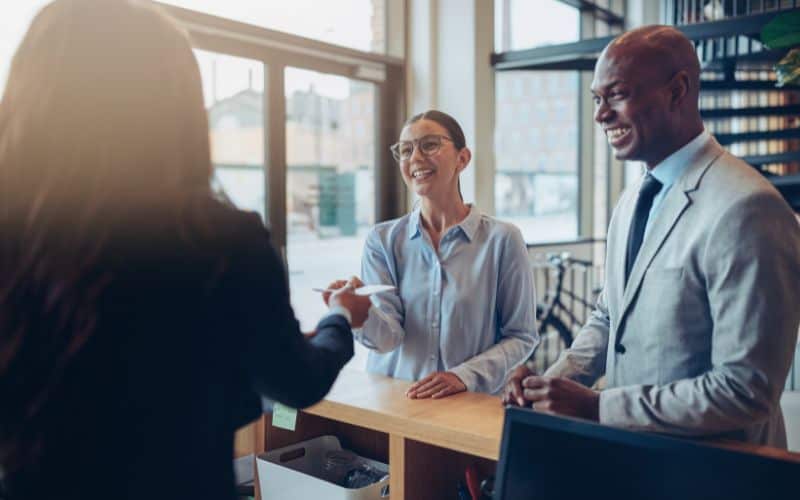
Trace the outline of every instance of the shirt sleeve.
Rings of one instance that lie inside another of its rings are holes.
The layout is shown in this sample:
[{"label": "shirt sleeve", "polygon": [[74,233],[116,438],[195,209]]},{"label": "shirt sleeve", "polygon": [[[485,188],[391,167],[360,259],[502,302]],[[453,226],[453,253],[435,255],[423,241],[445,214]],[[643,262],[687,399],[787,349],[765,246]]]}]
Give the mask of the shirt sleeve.
[{"label": "shirt sleeve", "polygon": [[257,223],[246,225],[242,240],[229,260],[225,281],[221,291],[223,299],[227,302],[234,320],[231,327],[240,331],[230,333],[245,342],[238,352],[255,390],[267,397],[295,408],[307,407],[321,400],[329,390],[341,369],[353,355],[352,335],[346,318],[337,314],[326,317],[317,325],[317,334],[309,340],[302,334],[290,304],[288,284],[282,262],[269,240],[268,233],[258,219]]},{"label": "shirt sleeve", "polygon": [[499,341],[489,349],[473,357],[450,370],[459,377],[469,390],[491,393],[495,393],[502,389],[508,372],[528,359],[539,341],[536,325],[535,313],[536,297],[532,271],[526,246],[519,230],[515,228],[506,240],[501,258],[499,260],[498,278],[496,303],[499,329]]},{"label": "shirt sleeve", "polygon": [[[397,288],[393,291],[376,294],[371,297],[372,306],[362,327],[354,332],[355,339],[369,349],[382,353],[394,350],[401,344],[405,336],[403,326],[404,308]],[[388,256],[376,231],[372,229],[367,237],[362,257],[362,280],[366,285],[381,284],[391,285],[397,287],[398,283],[390,269]]]},{"label": "shirt sleeve", "polygon": [[545,376],[569,378],[589,387],[593,385],[597,379],[605,373],[610,327],[610,319],[606,299],[605,287],[597,299],[595,307],[586,323],[575,337],[571,346],[563,351],[556,362],[545,372]]},{"label": "shirt sleeve", "polygon": [[321,321],[331,316],[336,315],[340,315],[346,319],[348,325],[352,325],[352,316],[349,310],[342,306],[334,306],[329,308],[328,312],[324,314],[320,321]]}]

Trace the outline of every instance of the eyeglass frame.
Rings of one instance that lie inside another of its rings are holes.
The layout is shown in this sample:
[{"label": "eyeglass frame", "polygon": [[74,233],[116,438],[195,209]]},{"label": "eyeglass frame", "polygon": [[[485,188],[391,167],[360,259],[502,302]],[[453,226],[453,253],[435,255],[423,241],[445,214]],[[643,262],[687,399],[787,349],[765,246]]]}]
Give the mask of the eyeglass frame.
[{"label": "eyeglass frame", "polygon": [[[407,141],[399,141],[388,148],[395,160],[399,163],[410,160],[414,153],[418,148],[421,141],[431,137],[435,137],[439,139],[439,144],[435,152],[430,153],[426,153],[421,150],[419,151],[423,156],[428,157],[435,155],[441,150],[442,144],[442,139],[448,140],[455,145],[455,141],[449,136],[438,134],[426,134],[425,136]],[[399,146],[404,143],[411,143],[412,147],[410,155],[404,159],[400,155]]]}]

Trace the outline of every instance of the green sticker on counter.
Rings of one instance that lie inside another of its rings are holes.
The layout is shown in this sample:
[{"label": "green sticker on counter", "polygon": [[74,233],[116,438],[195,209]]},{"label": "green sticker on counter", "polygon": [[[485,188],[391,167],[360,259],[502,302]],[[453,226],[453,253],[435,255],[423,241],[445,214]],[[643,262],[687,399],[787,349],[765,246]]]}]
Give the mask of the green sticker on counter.
[{"label": "green sticker on counter", "polygon": [[286,406],[276,402],[273,407],[272,425],[279,428],[285,429],[290,431],[294,431],[296,426],[297,410]]}]

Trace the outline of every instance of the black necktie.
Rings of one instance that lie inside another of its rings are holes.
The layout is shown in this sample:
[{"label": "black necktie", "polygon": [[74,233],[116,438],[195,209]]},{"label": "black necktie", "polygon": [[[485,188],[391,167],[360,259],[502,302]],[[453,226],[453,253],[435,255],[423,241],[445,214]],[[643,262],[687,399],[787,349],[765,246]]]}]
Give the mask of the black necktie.
[{"label": "black necktie", "polygon": [[625,270],[625,284],[627,285],[629,275],[634,264],[642,243],[650,211],[652,206],[653,200],[662,187],[662,184],[649,173],[645,177],[640,189],[633,216],[629,232],[627,244]]}]

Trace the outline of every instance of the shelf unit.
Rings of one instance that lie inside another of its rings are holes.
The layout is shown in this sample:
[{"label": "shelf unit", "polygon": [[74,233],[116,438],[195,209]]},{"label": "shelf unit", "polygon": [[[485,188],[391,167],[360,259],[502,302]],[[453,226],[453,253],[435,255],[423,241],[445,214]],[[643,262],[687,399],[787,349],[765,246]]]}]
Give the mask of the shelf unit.
[{"label": "shelf unit", "polygon": [[[686,0],[663,0],[661,4],[665,24],[673,25],[693,41],[703,68],[701,87],[702,116],[708,127],[722,144],[766,175],[796,211],[800,212],[800,122],[800,87],[776,87],[772,65],[785,55],[788,50],[770,50],[761,43],[760,34],[765,25],[783,13],[798,8],[800,1],[758,1],[722,0],[713,14],[721,18],[709,20],[703,2]],[[599,53],[615,37],[607,36],[568,43],[500,53],[491,55],[491,63],[497,71],[537,71],[541,70],[592,71]],[[611,26],[624,26],[624,18],[590,1],[559,0],[564,3],[593,14],[596,19],[605,20]],[[748,94],[745,107],[733,102],[747,93],[768,93],[773,95],[764,103]]]}]

